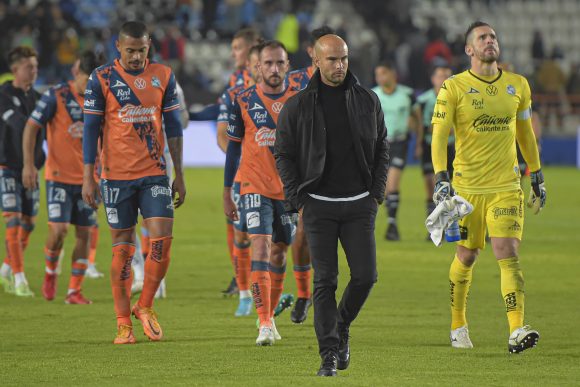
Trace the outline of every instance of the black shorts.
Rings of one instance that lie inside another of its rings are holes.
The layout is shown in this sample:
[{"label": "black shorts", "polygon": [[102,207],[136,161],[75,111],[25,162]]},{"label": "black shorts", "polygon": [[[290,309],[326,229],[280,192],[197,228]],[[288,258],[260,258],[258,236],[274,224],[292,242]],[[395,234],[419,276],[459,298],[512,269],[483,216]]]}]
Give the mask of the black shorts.
[{"label": "black shorts", "polygon": [[409,140],[408,138],[404,140],[396,140],[392,142],[389,142],[389,160],[391,168],[397,168],[403,170],[406,164],[409,144]]},{"label": "black shorts", "polygon": [[[423,140],[422,143],[423,150],[421,163],[423,175],[434,174],[434,168],[432,163],[432,159],[431,144],[427,144],[425,140]],[[455,155],[455,148],[454,144],[449,144],[447,148],[447,170],[450,176],[453,176],[453,163]]]}]

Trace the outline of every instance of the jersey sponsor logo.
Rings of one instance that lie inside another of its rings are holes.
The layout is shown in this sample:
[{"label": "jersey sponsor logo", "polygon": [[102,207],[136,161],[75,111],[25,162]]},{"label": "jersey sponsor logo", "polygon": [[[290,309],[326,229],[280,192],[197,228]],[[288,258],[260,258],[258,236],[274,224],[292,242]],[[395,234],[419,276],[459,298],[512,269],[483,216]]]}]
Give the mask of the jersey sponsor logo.
[{"label": "jersey sponsor logo", "polygon": [[95,100],[91,99],[85,99],[84,103],[84,107],[87,108],[91,108],[95,106]]},{"label": "jersey sponsor logo", "polygon": [[131,104],[127,104],[118,110],[118,116],[123,123],[136,123],[151,122],[156,120],[155,113],[156,115],[157,107],[155,106],[148,107],[140,106],[136,106]]},{"label": "jersey sponsor logo", "polygon": [[51,203],[53,204],[49,204],[48,208],[49,218],[60,218],[61,216],[61,205],[57,203]]},{"label": "jersey sponsor logo", "polygon": [[446,100],[438,99],[436,101],[437,106],[438,105],[445,106],[447,105],[447,101]]},{"label": "jersey sponsor logo", "polygon": [[126,87],[128,86],[123,82],[119,80],[116,80],[115,84],[111,86],[111,88]]},{"label": "jersey sponsor logo", "polygon": [[444,119],[445,119],[446,113],[447,112],[443,112],[435,111],[433,114],[433,118]]},{"label": "jersey sponsor logo", "polygon": [[2,206],[4,210],[11,208],[16,206],[16,195],[12,193],[7,193],[9,194],[3,194],[2,197]]},{"label": "jersey sponsor logo", "polygon": [[262,125],[266,123],[267,117],[268,115],[266,111],[261,112],[255,111],[252,118],[255,124],[258,125]]},{"label": "jersey sponsor logo", "polygon": [[246,215],[246,219],[247,227],[250,228],[255,228],[259,227],[261,223],[260,220],[260,213],[256,211],[252,212],[248,212]]},{"label": "jersey sponsor logo", "polygon": [[274,111],[276,113],[280,113],[284,105],[283,103],[279,102],[274,102],[272,105],[272,111]]},{"label": "jersey sponsor logo", "polygon": [[262,109],[263,111],[264,107],[259,104],[260,103],[254,102],[254,104],[252,108],[248,109],[249,111],[254,110]]},{"label": "jersey sponsor logo", "polygon": [[486,87],[486,94],[490,96],[494,96],[497,95],[498,91],[497,87],[493,85],[490,85]]},{"label": "jersey sponsor logo", "polygon": [[153,76],[151,80],[151,82],[152,86],[157,88],[161,88],[161,83],[158,77],[154,76]]},{"label": "jersey sponsor logo", "polygon": [[496,132],[505,131],[509,130],[509,125],[511,121],[512,117],[508,116],[502,117],[498,117],[494,115],[483,114],[474,119],[473,126],[477,132]]},{"label": "jersey sponsor logo", "polygon": [[507,85],[506,89],[507,93],[511,95],[515,95],[516,91],[514,87],[510,84],[511,85]]},{"label": "jersey sponsor logo", "polygon": [[508,208],[500,207],[494,207],[493,209],[494,219],[498,219],[499,217],[508,216],[517,216],[518,212],[517,206],[513,206]]},{"label": "jersey sponsor logo", "polygon": [[276,133],[275,129],[271,129],[266,127],[262,127],[256,132],[255,136],[255,140],[258,145],[259,146],[268,147],[272,147],[275,145]]},{"label": "jersey sponsor logo", "polygon": [[138,89],[142,90],[146,88],[146,81],[142,78],[136,78],[134,82],[134,86]]},{"label": "jersey sponsor logo", "polygon": [[520,231],[521,229],[521,225],[516,221],[514,221],[514,222],[508,229],[512,231]]},{"label": "jersey sponsor logo", "polygon": [[83,135],[83,122],[79,121],[78,121],[73,123],[73,124],[69,126],[68,130],[67,130],[71,137],[77,139],[82,139]]},{"label": "jersey sponsor logo", "polygon": [[92,90],[90,89],[86,89],[84,94],[87,95],[92,95]]},{"label": "jersey sponsor logo", "polygon": [[118,89],[116,93],[116,96],[117,98],[120,102],[130,100],[131,98],[131,90],[127,88],[125,89]]},{"label": "jersey sponsor logo", "polygon": [[483,98],[481,99],[476,99],[472,100],[472,106],[475,110],[479,110],[484,108],[484,102]]},{"label": "jersey sponsor logo", "polygon": [[171,188],[157,185],[151,188],[152,196],[152,197],[156,197],[160,195],[171,196]]},{"label": "jersey sponsor logo", "polygon": [[35,110],[32,114],[31,117],[37,120],[40,120],[42,117],[42,113],[39,111]]},{"label": "jersey sponsor logo", "polygon": [[115,224],[119,223],[118,212],[116,208],[106,208],[107,218],[108,222],[111,224]]},{"label": "jersey sponsor logo", "polygon": [[480,92],[476,89],[472,87],[471,87],[469,91],[466,92],[466,94],[479,94]]}]

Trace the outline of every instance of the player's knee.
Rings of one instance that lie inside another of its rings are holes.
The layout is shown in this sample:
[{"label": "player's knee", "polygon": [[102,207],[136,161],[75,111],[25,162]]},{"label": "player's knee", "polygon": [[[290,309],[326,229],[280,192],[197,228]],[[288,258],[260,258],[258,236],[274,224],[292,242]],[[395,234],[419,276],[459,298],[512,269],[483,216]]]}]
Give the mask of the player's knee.
[{"label": "player's knee", "polygon": [[240,247],[248,247],[250,244],[250,240],[247,233],[239,232],[236,231],[234,235],[234,240],[236,244]]},{"label": "player's knee", "polygon": [[462,263],[466,266],[471,267],[475,262],[479,254],[480,249],[468,249],[464,247],[460,246],[458,246],[456,254],[458,259]]},{"label": "player's knee", "polygon": [[317,275],[315,270],[314,281],[313,280],[314,290],[323,291],[336,291],[338,282],[338,273],[334,274],[326,275]]},{"label": "player's knee", "polygon": [[77,240],[83,243],[85,242],[87,243],[90,241],[91,229],[90,227],[80,227],[80,226],[75,228],[75,236]]},{"label": "player's knee", "polygon": [[351,285],[355,286],[359,289],[363,290],[369,290],[373,287],[377,280],[377,271],[371,271],[367,270],[359,273],[351,273]]},{"label": "player's knee", "polygon": [[66,237],[68,232],[68,229],[67,224],[63,223],[54,223],[50,224],[50,231],[52,235],[52,236],[57,242],[62,243]]}]

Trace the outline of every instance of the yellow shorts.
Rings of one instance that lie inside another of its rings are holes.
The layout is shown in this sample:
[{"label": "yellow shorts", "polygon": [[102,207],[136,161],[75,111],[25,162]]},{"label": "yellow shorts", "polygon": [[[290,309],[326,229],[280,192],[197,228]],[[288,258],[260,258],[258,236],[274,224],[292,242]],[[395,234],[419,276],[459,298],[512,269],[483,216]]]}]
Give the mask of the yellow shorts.
[{"label": "yellow shorts", "polygon": [[473,205],[474,209],[472,213],[460,220],[459,224],[460,228],[461,239],[458,244],[469,249],[483,249],[485,245],[486,226],[490,237],[516,238],[521,241],[523,231],[524,221],[524,197],[522,189],[513,191],[509,191],[485,194],[469,194],[457,193]]}]

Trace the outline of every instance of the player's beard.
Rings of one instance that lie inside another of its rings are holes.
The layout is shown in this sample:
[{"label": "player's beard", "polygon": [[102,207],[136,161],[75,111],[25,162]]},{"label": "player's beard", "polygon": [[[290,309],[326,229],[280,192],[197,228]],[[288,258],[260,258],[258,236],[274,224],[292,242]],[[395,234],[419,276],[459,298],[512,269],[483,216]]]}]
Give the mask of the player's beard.
[{"label": "player's beard", "polygon": [[272,88],[276,88],[279,87],[283,80],[283,78],[278,75],[272,75],[272,76],[263,78],[265,83],[267,83],[265,84]]},{"label": "player's beard", "polygon": [[499,49],[494,48],[494,52],[492,53],[488,53],[485,51],[489,48],[487,46],[485,49],[480,52],[477,53],[477,56],[480,61],[484,63],[492,63],[497,61],[499,57]]}]

